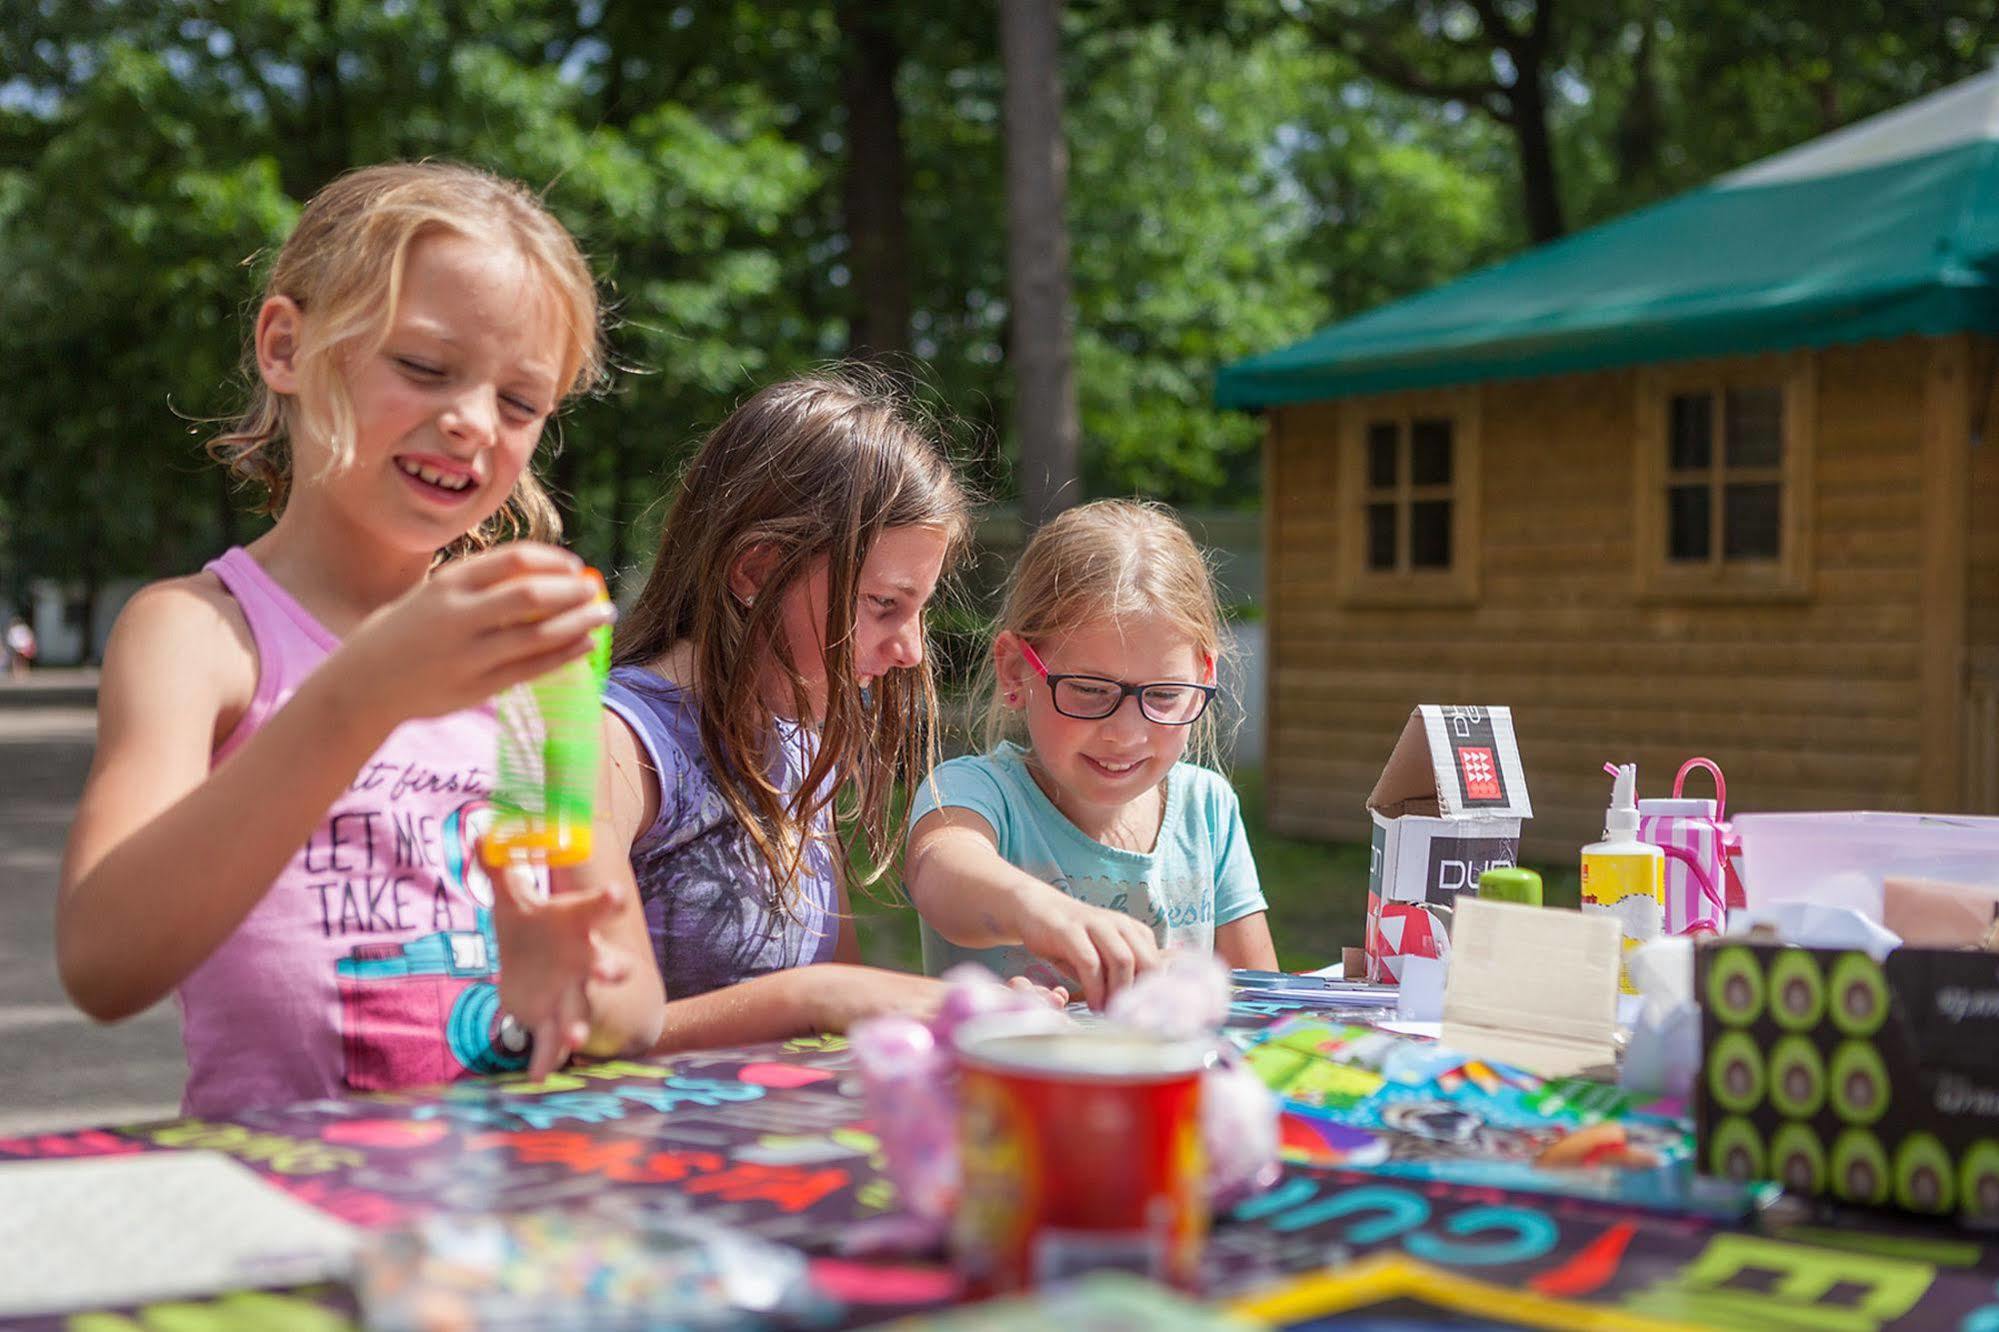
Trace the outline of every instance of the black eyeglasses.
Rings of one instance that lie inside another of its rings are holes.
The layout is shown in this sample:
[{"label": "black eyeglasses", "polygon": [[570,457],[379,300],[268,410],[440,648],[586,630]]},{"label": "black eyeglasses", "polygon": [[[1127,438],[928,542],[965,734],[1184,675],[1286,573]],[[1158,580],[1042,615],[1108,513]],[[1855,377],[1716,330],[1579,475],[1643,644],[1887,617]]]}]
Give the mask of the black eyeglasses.
[{"label": "black eyeglasses", "polygon": [[1173,681],[1130,684],[1102,677],[1074,674],[1051,674],[1033,648],[1024,641],[1020,644],[1025,658],[1050,687],[1054,706],[1059,714],[1077,720],[1097,720],[1110,717],[1121,707],[1125,697],[1136,696],[1142,716],[1156,724],[1176,726],[1190,725],[1202,716],[1217,691],[1216,685]]}]

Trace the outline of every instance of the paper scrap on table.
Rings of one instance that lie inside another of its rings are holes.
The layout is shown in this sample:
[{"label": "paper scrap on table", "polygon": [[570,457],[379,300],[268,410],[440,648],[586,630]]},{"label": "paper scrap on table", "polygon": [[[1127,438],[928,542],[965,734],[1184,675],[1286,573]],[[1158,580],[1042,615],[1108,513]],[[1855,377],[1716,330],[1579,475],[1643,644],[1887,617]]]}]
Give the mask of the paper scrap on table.
[{"label": "paper scrap on table", "polygon": [[1397,1019],[1422,1022],[1439,1022],[1443,1015],[1445,988],[1449,965],[1447,958],[1432,958],[1411,956],[1404,959],[1397,1011]]},{"label": "paper scrap on table", "polygon": [[11,1317],[152,1303],[255,1287],[298,1285],[347,1275],[358,1243],[355,1231],[265,1181],[246,1166],[217,1153],[198,1150],[0,1164],[0,1253],[6,1253],[8,1274],[0,1283],[0,1316]]},{"label": "paper scrap on table", "polygon": [[1866,951],[1877,963],[1902,943],[1901,938],[1857,909],[1806,902],[1785,902],[1731,912],[1726,933],[1730,937],[1744,936],[1761,924],[1775,930],[1778,943],[1806,947]]},{"label": "paper scrap on table", "polygon": [[1443,1039],[1447,1045],[1467,1053],[1511,1063],[1550,1079],[1602,1071],[1615,1062],[1621,928],[1614,916],[1462,897],[1457,905],[1453,952],[1444,996]]}]

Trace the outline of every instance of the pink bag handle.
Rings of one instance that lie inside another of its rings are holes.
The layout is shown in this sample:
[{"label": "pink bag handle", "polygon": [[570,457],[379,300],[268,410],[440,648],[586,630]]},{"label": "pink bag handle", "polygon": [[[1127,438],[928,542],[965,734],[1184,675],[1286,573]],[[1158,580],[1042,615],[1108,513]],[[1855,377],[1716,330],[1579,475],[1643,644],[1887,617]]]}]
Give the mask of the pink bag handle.
[{"label": "pink bag handle", "polygon": [[1725,819],[1726,799],[1725,779],[1719,766],[1711,759],[1697,756],[1689,759],[1683,764],[1676,775],[1673,787],[1673,798],[1682,798],[1684,783],[1689,773],[1696,768],[1704,768],[1712,775],[1716,789],[1716,805],[1715,820],[1719,822]]},{"label": "pink bag handle", "polygon": [[1692,852],[1674,845],[1661,845],[1660,849],[1669,858],[1678,860],[1687,866],[1690,876],[1698,886],[1703,897],[1726,918],[1727,905],[1724,894],[1701,862]]}]

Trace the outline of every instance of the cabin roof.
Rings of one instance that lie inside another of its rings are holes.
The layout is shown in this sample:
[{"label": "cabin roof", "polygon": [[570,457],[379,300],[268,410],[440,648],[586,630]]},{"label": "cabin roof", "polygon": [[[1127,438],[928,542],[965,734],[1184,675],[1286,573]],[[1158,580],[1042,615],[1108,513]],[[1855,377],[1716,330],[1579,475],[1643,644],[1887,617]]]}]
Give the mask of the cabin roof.
[{"label": "cabin roof", "polygon": [[1297,343],[1229,364],[1218,375],[1216,401],[1225,408],[1254,409],[1337,397],[1713,356],[1733,356],[1912,335],[1999,331],[1999,68],[1720,177],[1707,185],[1318,331]]}]

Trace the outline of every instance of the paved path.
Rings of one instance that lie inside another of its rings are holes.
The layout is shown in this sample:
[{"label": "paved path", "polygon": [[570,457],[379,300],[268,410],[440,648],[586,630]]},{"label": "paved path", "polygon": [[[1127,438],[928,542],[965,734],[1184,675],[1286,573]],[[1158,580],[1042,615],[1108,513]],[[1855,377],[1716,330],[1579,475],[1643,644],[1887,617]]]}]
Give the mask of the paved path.
[{"label": "paved path", "polygon": [[172,1115],[177,1109],[183,1069],[176,1013],[170,1001],[115,1027],[99,1027],[70,1006],[58,983],[53,950],[53,908],[60,855],[94,745],[93,676],[83,672],[47,671],[20,685],[0,678],[0,1135]]}]

